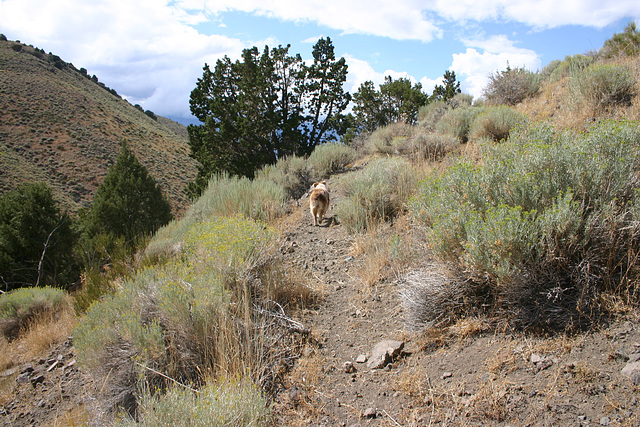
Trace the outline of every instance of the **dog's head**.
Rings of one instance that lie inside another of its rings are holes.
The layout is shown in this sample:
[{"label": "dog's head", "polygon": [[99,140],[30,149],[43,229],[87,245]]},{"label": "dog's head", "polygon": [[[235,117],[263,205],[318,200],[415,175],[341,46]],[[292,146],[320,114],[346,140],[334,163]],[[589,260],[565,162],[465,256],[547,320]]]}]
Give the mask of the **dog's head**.
[{"label": "dog's head", "polygon": [[321,189],[326,191],[327,190],[326,181],[323,181],[319,182],[313,183],[311,189],[312,191],[316,189]]}]

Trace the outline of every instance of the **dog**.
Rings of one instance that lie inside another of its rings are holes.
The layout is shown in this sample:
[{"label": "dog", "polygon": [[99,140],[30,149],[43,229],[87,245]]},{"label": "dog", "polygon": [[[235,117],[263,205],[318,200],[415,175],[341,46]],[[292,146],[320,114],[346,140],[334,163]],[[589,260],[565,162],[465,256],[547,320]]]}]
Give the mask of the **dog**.
[{"label": "dog", "polygon": [[325,214],[328,209],[330,202],[330,196],[325,181],[324,181],[314,183],[311,187],[310,202],[310,209],[314,222],[314,226],[319,226],[322,222]]}]

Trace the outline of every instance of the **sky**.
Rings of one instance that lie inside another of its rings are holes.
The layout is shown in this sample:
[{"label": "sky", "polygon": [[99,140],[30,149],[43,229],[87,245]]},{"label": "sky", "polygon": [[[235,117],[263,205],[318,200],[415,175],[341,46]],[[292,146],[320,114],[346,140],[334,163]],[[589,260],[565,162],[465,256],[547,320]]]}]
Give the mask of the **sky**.
[{"label": "sky", "polygon": [[19,40],[57,55],[79,68],[83,67],[130,102],[185,124],[197,122],[189,110],[189,96],[207,63],[214,66],[217,59],[227,56],[233,60],[239,59],[243,49],[255,46],[259,48],[291,45],[290,54],[300,53],[304,60],[312,59],[313,46],[322,36],[331,38],[337,58],[346,58],[349,72],[345,90],[354,93],[367,79],[381,85],[386,76],[408,78],[421,83],[424,91],[430,94],[446,70],[454,71],[463,91],[479,99],[491,73],[506,69],[507,65],[537,71],[554,60],[599,49],[613,34],[621,32],[630,21],[640,24],[640,0],[264,0],[0,0],[0,32],[10,40]]}]

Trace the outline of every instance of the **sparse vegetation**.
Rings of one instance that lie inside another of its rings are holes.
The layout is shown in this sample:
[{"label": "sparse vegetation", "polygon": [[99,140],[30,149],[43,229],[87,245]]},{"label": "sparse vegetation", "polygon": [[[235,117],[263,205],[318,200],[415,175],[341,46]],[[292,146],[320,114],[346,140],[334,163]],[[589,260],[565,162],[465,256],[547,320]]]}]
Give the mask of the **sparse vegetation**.
[{"label": "sparse vegetation", "polygon": [[490,75],[489,83],[484,90],[484,95],[489,103],[495,105],[502,105],[513,106],[534,95],[540,89],[541,77],[538,73],[531,72],[523,68],[513,68],[507,67],[507,69]]},{"label": "sparse vegetation", "polygon": [[[553,62],[540,73],[509,69],[491,77],[503,85],[486,104],[460,93],[453,74],[418,113],[418,125],[404,109],[389,123],[359,135],[351,146],[334,143],[319,144],[309,156],[278,155],[278,161],[256,171],[253,180],[225,174],[202,174],[203,193],[184,214],[156,231],[150,242],[99,233],[86,257],[81,290],[74,294],[76,312],[82,315],[72,337],[80,367],[98,384],[90,411],[102,417],[105,424],[259,425],[344,422],[343,415],[361,420],[360,406],[341,399],[334,406],[336,377],[357,401],[392,402],[399,411],[374,409],[374,417],[386,417],[392,425],[519,423],[550,413],[549,425],[577,417],[571,398],[583,400],[591,422],[605,410],[598,399],[606,392],[608,411],[634,426],[639,418],[620,413],[637,405],[623,400],[637,391],[611,367],[629,355],[621,342],[634,342],[638,300],[640,129],[636,121],[607,121],[606,117],[638,118],[637,65],[620,53],[610,62],[604,49],[599,54],[577,55]],[[55,343],[64,341],[76,320],[69,298],[60,288],[27,289],[0,295],[0,319],[6,338],[0,337],[0,366],[27,380],[24,388],[35,394],[44,390],[17,365],[36,358],[54,369],[56,354],[44,356]],[[339,369],[337,364],[356,356],[354,350],[390,333],[403,336],[410,348],[391,362],[393,372]],[[53,133],[34,127],[27,146],[62,156],[76,150],[103,150],[81,128]],[[298,200],[314,180],[329,179],[333,205],[323,227],[309,228],[307,202]],[[57,57],[25,45],[15,53],[7,42],[2,52],[47,65],[49,74],[60,77],[76,68]],[[124,105],[136,114],[116,122],[131,137],[155,133],[141,106]],[[109,103],[93,110],[91,97],[82,99],[100,133],[109,134]],[[85,166],[75,166],[63,177],[77,196],[92,191],[77,175],[93,173]],[[39,116],[24,114],[30,125],[41,119],[64,129],[65,118],[52,106]],[[616,315],[629,320],[630,327],[614,333],[601,319],[616,321]],[[384,90],[390,99],[413,86],[402,80]],[[591,365],[583,352],[604,356],[602,366]],[[115,156],[104,155],[104,164],[114,165]],[[603,340],[590,350],[586,339]],[[305,326],[289,316],[304,315]],[[588,336],[579,333],[582,326],[591,326]],[[283,48],[267,53],[287,56]],[[494,105],[501,96],[510,105]],[[71,392],[60,383],[60,396]],[[9,401],[0,386],[0,401]],[[401,316],[408,331],[400,333]]]}]

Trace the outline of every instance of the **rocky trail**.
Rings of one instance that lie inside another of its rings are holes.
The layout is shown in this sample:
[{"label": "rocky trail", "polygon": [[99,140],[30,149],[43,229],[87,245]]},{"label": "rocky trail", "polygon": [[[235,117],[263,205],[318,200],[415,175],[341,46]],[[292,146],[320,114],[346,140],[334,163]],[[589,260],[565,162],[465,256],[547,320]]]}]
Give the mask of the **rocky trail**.
[{"label": "rocky trail", "polygon": [[[467,319],[448,327],[421,333],[405,331],[399,281],[384,281],[375,285],[365,285],[360,277],[368,264],[353,238],[330,209],[322,225],[314,228],[308,207],[308,199],[302,197],[292,208],[292,212],[279,223],[284,239],[280,249],[285,263],[304,273],[320,298],[314,307],[295,316],[309,330],[312,339],[284,380],[283,389],[275,396],[274,407],[277,426],[486,426],[555,426],[640,425],[640,330],[637,313],[630,313],[615,323],[574,336],[541,337],[495,329],[481,319]],[[14,382],[13,399],[0,408],[0,426],[63,425],[86,425],[93,401],[91,387],[76,365],[71,339],[52,349],[48,356],[20,366],[0,379]],[[333,207],[343,197],[329,182]]]}]

